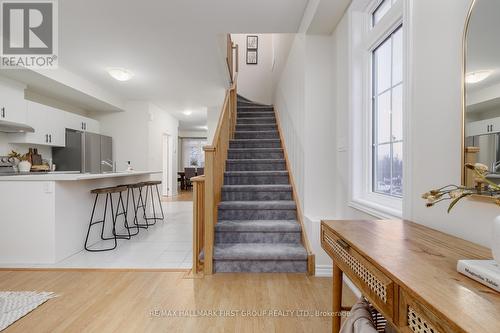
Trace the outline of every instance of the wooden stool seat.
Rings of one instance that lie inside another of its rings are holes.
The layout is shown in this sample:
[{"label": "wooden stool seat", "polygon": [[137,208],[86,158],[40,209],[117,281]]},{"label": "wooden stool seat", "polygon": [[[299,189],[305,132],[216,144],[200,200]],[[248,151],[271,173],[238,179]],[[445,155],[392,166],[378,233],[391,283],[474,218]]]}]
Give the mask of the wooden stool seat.
[{"label": "wooden stool seat", "polygon": [[142,182],[138,183],[123,184],[118,186],[119,187],[126,186],[124,187],[131,188],[139,188],[144,186]]},{"label": "wooden stool seat", "polygon": [[91,190],[91,193],[95,194],[99,194],[116,193],[123,192],[127,190],[127,187],[125,186],[117,186],[113,187],[108,187],[95,189]]},{"label": "wooden stool seat", "polygon": [[145,182],[142,183],[146,186],[153,185],[161,185],[162,183],[162,181],[147,181]]}]

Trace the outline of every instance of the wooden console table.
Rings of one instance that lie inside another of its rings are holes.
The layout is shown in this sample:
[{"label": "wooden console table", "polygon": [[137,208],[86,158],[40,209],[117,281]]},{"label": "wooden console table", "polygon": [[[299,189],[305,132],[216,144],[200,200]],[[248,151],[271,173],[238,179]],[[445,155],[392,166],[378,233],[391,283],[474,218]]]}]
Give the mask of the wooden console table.
[{"label": "wooden console table", "polygon": [[[345,220],[343,221],[321,221],[321,239],[322,247],[334,261],[333,272],[333,311],[341,311],[342,277],[344,273],[360,289],[362,293],[385,318],[399,331],[405,333],[446,333],[459,332],[482,333],[500,333],[500,294],[456,272],[457,259],[491,259],[490,250],[472,243],[408,221],[395,220],[391,221]],[[340,317],[333,317],[333,332],[337,333],[340,328]]]}]

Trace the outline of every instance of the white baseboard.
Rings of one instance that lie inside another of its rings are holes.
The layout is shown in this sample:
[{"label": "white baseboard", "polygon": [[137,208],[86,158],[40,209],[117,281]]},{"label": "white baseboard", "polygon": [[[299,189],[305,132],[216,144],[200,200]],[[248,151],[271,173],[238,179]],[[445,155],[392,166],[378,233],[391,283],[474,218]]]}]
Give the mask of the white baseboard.
[{"label": "white baseboard", "polygon": [[316,265],[315,270],[315,276],[320,277],[332,277],[333,273],[333,269],[332,265]]},{"label": "white baseboard", "polygon": [[[333,266],[331,265],[316,265],[315,270],[315,276],[320,277],[332,277],[333,275]],[[347,286],[358,298],[362,296],[360,291],[348,277],[344,274],[343,277],[343,281]]]}]

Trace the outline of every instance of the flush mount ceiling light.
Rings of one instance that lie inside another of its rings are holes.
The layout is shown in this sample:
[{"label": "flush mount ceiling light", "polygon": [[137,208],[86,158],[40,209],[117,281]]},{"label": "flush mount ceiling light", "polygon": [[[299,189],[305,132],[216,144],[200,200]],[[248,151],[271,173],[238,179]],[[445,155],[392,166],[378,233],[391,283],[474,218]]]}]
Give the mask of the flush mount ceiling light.
[{"label": "flush mount ceiling light", "polygon": [[119,81],[127,81],[131,79],[134,75],[131,71],[124,68],[108,68],[107,70],[110,76]]},{"label": "flush mount ceiling light", "polygon": [[473,84],[478,83],[488,78],[493,72],[494,71],[488,70],[485,70],[481,71],[471,72],[467,74],[466,73],[465,82],[469,84]]},{"label": "flush mount ceiling light", "polygon": [[192,111],[188,110],[184,111],[183,110],[183,114],[187,116],[190,116],[192,113]]}]

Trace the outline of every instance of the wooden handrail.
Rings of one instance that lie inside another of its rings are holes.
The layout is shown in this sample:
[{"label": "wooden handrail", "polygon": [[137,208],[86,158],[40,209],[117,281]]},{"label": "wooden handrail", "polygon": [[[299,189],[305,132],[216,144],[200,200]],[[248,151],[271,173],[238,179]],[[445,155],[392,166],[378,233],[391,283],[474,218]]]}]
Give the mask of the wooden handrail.
[{"label": "wooden handrail", "polygon": [[236,74],[239,72],[239,46],[236,44],[232,42],[231,34],[227,34],[226,43],[227,50],[226,51],[227,55],[226,56],[226,62],[228,69],[231,84],[232,83],[234,83]]},{"label": "wooden handrail", "polygon": [[[227,62],[231,80],[231,85],[226,92],[222,108],[211,145],[203,147],[205,154],[205,175],[197,177],[191,178],[193,185],[193,271],[196,274],[202,271],[206,274],[212,274],[213,270],[214,230],[217,220],[217,207],[221,200],[221,195],[224,178],[225,166],[229,145],[229,141],[233,138],[236,125],[237,102],[238,52],[238,47],[233,45],[230,35],[228,35]],[[233,50],[236,50],[236,62],[233,54]],[[203,253],[203,259],[200,259],[201,250]]]}]

